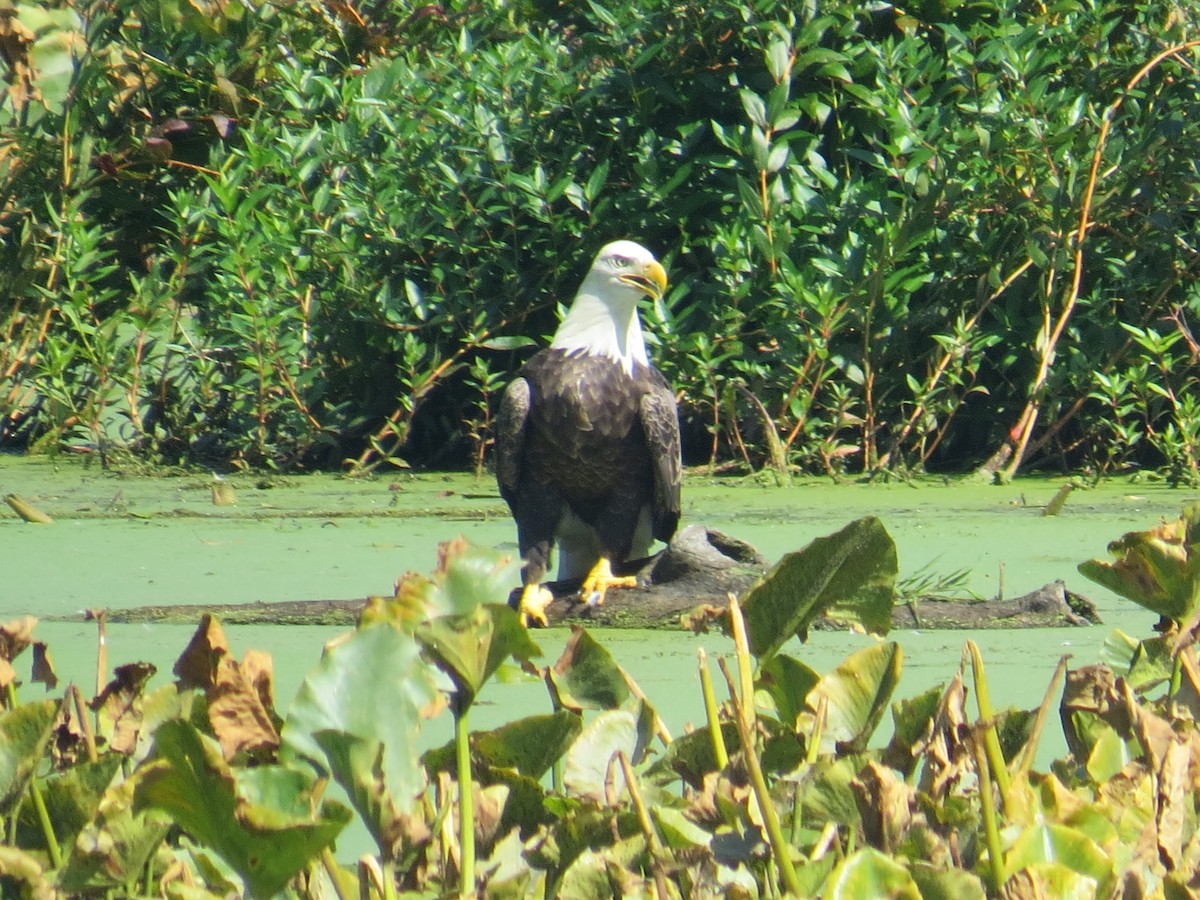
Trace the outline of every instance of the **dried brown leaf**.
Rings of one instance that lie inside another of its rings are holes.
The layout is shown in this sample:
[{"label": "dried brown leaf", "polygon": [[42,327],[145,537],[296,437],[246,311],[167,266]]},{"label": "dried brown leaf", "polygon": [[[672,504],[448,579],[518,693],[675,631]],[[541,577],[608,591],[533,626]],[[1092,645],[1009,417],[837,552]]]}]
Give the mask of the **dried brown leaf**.
[{"label": "dried brown leaf", "polygon": [[919,787],[940,802],[964,774],[972,771],[974,765],[970,743],[968,719],[965,709],[966,691],[961,667],[943,693],[936,712],[928,727],[926,736],[919,744],[916,755],[923,756],[925,761]]},{"label": "dried brown leaf", "polygon": [[97,713],[101,724],[100,732],[107,736],[110,748],[123,754],[132,754],[135,750],[142,720],[142,697],[145,684],[157,672],[156,667],[148,663],[133,663],[117,667],[114,671],[113,678],[100,694],[90,704]]},{"label": "dried brown leaf", "polygon": [[5,689],[16,681],[16,672],[12,665],[7,660],[0,658],[0,690]]},{"label": "dried brown leaf", "polygon": [[1188,773],[1190,766],[1191,753],[1186,741],[1176,739],[1164,751],[1162,765],[1159,771],[1155,805],[1155,820],[1157,831],[1157,846],[1160,859],[1168,871],[1175,871],[1180,865],[1185,837],[1185,829],[1190,832],[1186,819],[1192,805]]},{"label": "dried brown leaf", "polygon": [[255,755],[273,751],[279,747],[279,736],[267,706],[263,702],[259,688],[235,660],[225,657],[219,662],[213,685],[206,693],[209,719],[226,760],[240,753]]},{"label": "dried brown leaf", "polygon": [[221,660],[229,655],[228,643],[219,621],[209,614],[205,614],[191,640],[175,664],[173,671],[180,683],[181,688],[193,688],[207,691],[215,682],[216,671]]},{"label": "dried brown leaf", "polygon": [[1014,874],[1005,881],[999,896],[1004,900],[1054,900],[1051,896],[1047,893],[1040,879],[1027,868]]},{"label": "dried brown leaf", "polygon": [[33,644],[32,682],[44,684],[50,690],[54,690],[58,683],[58,678],[46,643],[38,641]]},{"label": "dried brown leaf", "polygon": [[867,764],[850,783],[860,813],[865,840],[872,846],[891,855],[904,837],[911,823],[916,802],[916,789],[902,781],[893,770],[872,761]]},{"label": "dried brown leaf", "polygon": [[35,616],[28,615],[0,624],[0,658],[11,663],[32,643],[32,634],[38,620]]},{"label": "dried brown leaf", "polygon": [[1194,649],[1187,647],[1179,655],[1181,680],[1179,688],[1172,696],[1171,714],[1174,718],[1196,722],[1200,720],[1200,668],[1197,664]]}]

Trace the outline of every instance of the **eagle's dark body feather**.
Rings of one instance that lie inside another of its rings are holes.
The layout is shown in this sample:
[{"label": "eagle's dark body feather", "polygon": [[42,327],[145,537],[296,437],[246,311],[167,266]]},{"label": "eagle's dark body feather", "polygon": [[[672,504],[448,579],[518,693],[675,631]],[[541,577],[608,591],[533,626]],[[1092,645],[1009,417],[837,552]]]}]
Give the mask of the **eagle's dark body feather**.
[{"label": "eagle's dark body feather", "polygon": [[550,553],[555,540],[563,537],[559,527],[572,518],[594,529],[598,547],[590,561],[572,563],[569,569],[560,569],[560,578],[580,578],[602,553],[616,563],[647,554],[651,538],[667,542],[675,532],[680,516],[679,483],[680,463],[678,419],[673,394],[665,378],[650,365],[633,364],[631,374],[618,361],[586,353],[547,349],[530,358],[506,393],[497,427],[498,479],[501,493],[516,519],[520,552],[526,562],[525,581],[539,582],[550,566]]}]

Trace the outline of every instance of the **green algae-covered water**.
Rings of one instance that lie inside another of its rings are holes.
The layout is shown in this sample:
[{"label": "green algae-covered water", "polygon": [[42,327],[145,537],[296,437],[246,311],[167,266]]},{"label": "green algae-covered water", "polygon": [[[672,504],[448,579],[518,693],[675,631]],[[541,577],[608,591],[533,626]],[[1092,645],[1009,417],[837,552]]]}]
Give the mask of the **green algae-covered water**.
[{"label": "green algae-covered water", "polygon": [[[514,529],[492,481],[457,475],[410,475],[357,479],[318,475],[278,478],[232,477],[237,506],[215,506],[209,476],[151,477],[108,473],[78,462],[0,456],[0,494],[16,493],[56,519],[51,525],[28,524],[5,506],[0,509],[0,621],[31,613],[41,619],[34,637],[47,642],[60,677],[91,689],[96,679],[96,627],[80,618],[85,609],[171,604],[221,604],[289,600],[352,599],[387,593],[403,572],[432,570],[438,543],[462,534],[472,543],[515,554]],[[1036,706],[1062,653],[1071,653],[1073,666],[1095,662],[1112,627],[1147,636],[1155,618],[1078,576],[1077,563],[1104,554],[1107,542],[1176,515],[1198,492],[1118,479],[1073,494],[1058,517],[1039,515],[1063,479],[1025,479],[1003,486],[925,480],[913,483],[835,485],[823,480],[802,480],[784,489],[751,482],[690,477],[684,484],[684,523],[703,523],[750,542],[772,560],[863,515],[878,515],[897,543],[901,573],[971,571],[966,587],[980,596],[1023,594],[1057,578],[1094,601],[1106,623],[1092,628],[893,633],[905,652],[899,696],[910,696],[952,676],[967,636],[982,648],[996,705]],[[695,670],[698,646],[714,656],[727,652],[729,643],[719,635],[599,630],[596,635],[640,684],[675,734],[704,715]],[[282,711],[338,626],[227,626],[233,653],[264,649],[275,659],[277,705]],[[160,671],[152,685],[166,682],[194,627],[190,624],[108,625],[108,663],[152,662]],[[541,682],[516,678],[487,686],[471,723],[480,730],[550,707]],[[872,638],[826,631],[790,651],[823,672]],[[553,662],[567,637],[565,628],[536,633],[546,662]],[[428,745],[441,744],[452,736],[448,715],[428,728]],[[1051,728],[1041,756],[1052,758],[1064,749],[1057,729]]]}]

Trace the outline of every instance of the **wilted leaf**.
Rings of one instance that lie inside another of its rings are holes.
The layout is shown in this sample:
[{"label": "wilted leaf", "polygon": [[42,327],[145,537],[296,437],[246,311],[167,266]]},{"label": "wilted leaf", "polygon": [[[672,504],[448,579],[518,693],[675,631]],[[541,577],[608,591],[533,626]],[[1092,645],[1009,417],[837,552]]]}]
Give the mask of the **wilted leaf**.
[{"label": "wilted leaf", "polygon": [[965,687],[963,681],[963,671],[961,667],[943,692],[920,752],[925,761],[919,782],[921,789],[940,801],[954,786],[965,773],[972,770],[974,764],[968,731],[968,721],[965,710]]},{"label": "wilted leaf", "polygon": [[1097,895],[1097,885],[1095,881],[1060,863],[1040,863],[1021,870],[1010,876],[1003,886],[999,896],[1003,900],[1069,900],[1093,900]]},{"label": "wilted leaf", "polygon": [[910,824],[916,803],[916,790],[898,778],[895,772],[874,762],[869,762],[850,783],[857,799],[864,837],[870,845],[890,855],[894,853]]},{"label": "wilted leaf", "polygon": [[4,876],[5,881],[12,884],[21,885],[26,889],[31,900],[55,900],[59,895],[54,886],[54,882],[49,873],[43,869],[43,861],[36,855],[14,847],[0,844],[0,876]]},{"label": "wilted leaf", "polygon": [[33,616],[27,615],[5,623],[0,623],[0,659],[12,663],[32,642],[32,634],[38,620]]},{"label": "wilted leaf", "polygon": [[396,860],[403,843],[411,848],[428,841],[431,836],[422,820],[411,815],[422,786],[414,783],[391,785],[383,769],[384,747],[379,741],[339,731],[324,730],[316,733],[314,738],[325,754],[324,759],[333,777],[346,791],[352,805],[371,834],[384,860]]},{"label": "wilted leaf", "polygon": [[31,680],[36,683],[42,683],[49,690],[53,690],[57,687],[58,679],[46,643],[38,641],[33,643],[33,658]]},{"label": "wilted leaf", "polygon": [[[1190,775],[1191,749],[1185,739],[1176,738],[1170,744],[1165,754],[1158,774],[1155,818],[1157,829],[1157,840],[1160,858],[1169,871],[1177,870],[1183,863],[1182,855],[1185,839],[1190,838],[1195,831],[1194,792]],[[1191,740],[1197,740],[1194,732]]]},{"label": "wilted leaf", "polygon": [[816,539],[802,550],[787,554],[743,597],[742,606],[752,653],[764,663],[795,635],[804,640],[811,625],[825,613],[848,625],[859,625],[872,634],[886,634],[890,628],[897,566],[896,546],[878,518],[868,517],[854,521],[833,535]]},{"label": "wilted leaf", "polygon": [[214,682],[217,666],[221,660],[229,655],[229,645],[219,621],[210,614],[204,614],[189,643],[176,662],[173,671],[181,687],[206,691],[211,687]]},{"label": "wilted leaf", "polygon": [[150,663],[132,663],[114,668],[113,678],[99,695],[89,703],[97,713],[99,734],[107,738],[110,749],[127,755],[132,754],[136,748],[142,721],[142,695],[146,682],[156,673],[156,668]]},{"label": "wilted leaf", "polygon": [[1200,539],[1200,504],[1186,507],[1180,518],[1145,531],[1130,532],[1108,546],[1109,554],[1117,558],[1115,562],[1092,560],[1079,564],[1079,571],[1088,578],[1156,613],[1179,622],[1196,615],[1200,601],[1200,552],[1196,552]]},{"label": "wilted leaf", "polygon": [[209,721],[227,759],[231,759],[238,753],[258,754],[265,751],[272,752],[279,746],[279,736],[274,723],[273,710],[269,705],[272,692],[270,666],[264,664],[261,654],[251,657],[248,653],[249,667],[224,656],[217,666],[213,682],[206,692]]}]

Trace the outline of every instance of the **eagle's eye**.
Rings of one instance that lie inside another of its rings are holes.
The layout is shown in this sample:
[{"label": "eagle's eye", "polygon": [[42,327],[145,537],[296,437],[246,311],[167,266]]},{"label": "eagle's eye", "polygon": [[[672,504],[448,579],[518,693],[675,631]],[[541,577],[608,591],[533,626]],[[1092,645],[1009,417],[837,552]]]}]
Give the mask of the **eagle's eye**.
[{"label": "eagle's eye", "polygon": [[621,269],[628,268],[631,264],[632,260],[627,257],[623,256],[612,256],[612,263],[615,268]]}]

